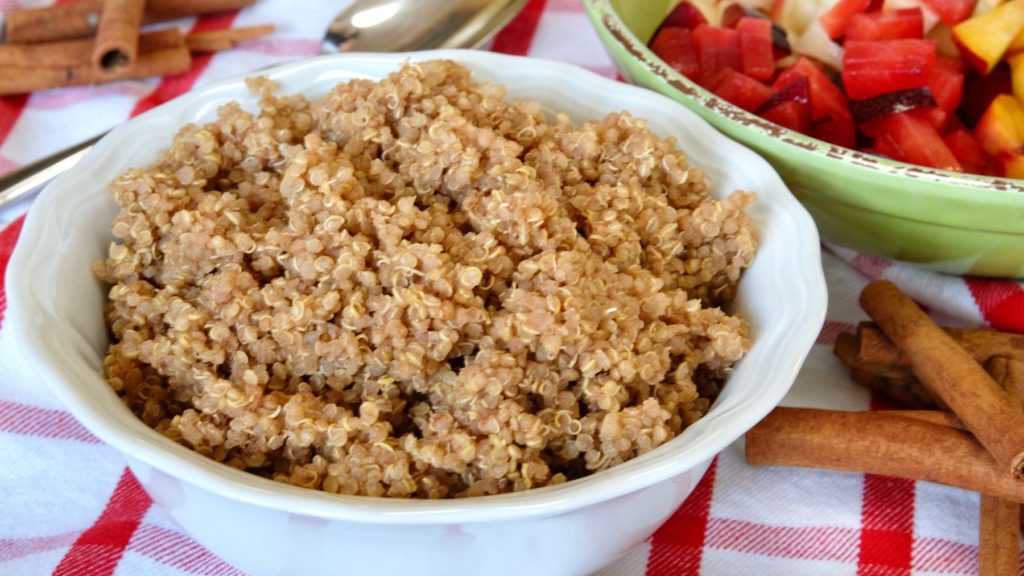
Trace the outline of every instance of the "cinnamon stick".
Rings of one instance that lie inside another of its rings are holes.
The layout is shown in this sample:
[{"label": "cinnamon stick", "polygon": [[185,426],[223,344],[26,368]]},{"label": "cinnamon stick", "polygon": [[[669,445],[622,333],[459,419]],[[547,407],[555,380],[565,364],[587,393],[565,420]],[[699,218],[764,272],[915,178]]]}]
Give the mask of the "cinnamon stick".
[{"label": "cinnamon stick", "polygon": [[967,430],[962,422],[954,415],[946,411],[934,410],[906,409],[908,410],[876,410],[874,413],[886,415],[890,415],[913,419],[943,426],[959,430]]},{"label": "cinnamon stick", "polygon": [[[103,0],[80,0],[74,3],[53,5],[49,7],[13,11],[5,14],[4,35],[7,42],[18,43],[35,43],[89,37],[96,33]],[[239,9],[253,4],[256,0],[147,0],[142,23],[149,24],[189,16]]]},{"label": "cinnamon stick", "polygon": [[134,65],[117,68],[109,71],[98,70],[90,64],[68,67],[48,68],[0,67],[0,95],[22,93],[51,88],[96,83],[117,80],[149,77],[183,73],[191,68],[191,54],[183,44],[177,47],[165,48],[139,54]]},{"label": "cinnamon stick", "polygon": [[272,25],[258,26],[206,31],[189,34],[186,39],[189,49],[194,53],[206,53],[229,49],[244,41],[253,39],[273,33],[276,28]]},{"label": "cinnamon stick", "polygon": [[993,378],[1010,397],[1015,400],[1019,408],[1024,412],[1024,362],[1017,359],[1003,356],[995,356],[986,361],[985,368]]},{"label": "cinnamon stick", "polygon": [[1006,474],[1003,466],[997,463],[985,449],[968,434],[946,426],[896,415],[873,412],[853,412],[781,407],[776,409],[748,432],[745,441],[747,462],[752,465],[809,467],[870,473],[939,483],[995,496],[1016,502],[1024,502],[1024,483]]},{"label": "cinnamon stick", "polygon": [[879,325],[886,334],[908,358],[914,371],[922,382],[958,416],[977,439],[1001,466],[1009,469],[1013,477],[1018,479],[1024,476],[1024,413],[972,357],[938,326],[908,297],[889,281],[874,281],[863,290],[860,297],[861,306]]},{"label": "cinnamon stick", "polygon": [[[34,67],[69,68],[90,63],[93,40],[86,39],[30,44],[0,44],[0,67]],[[172,27],[140,35],[138,42],[138,52],[147,52],[184,45],[184,37],[177,28]]]},{"label": "cinnamon stick", "polygon": [[[994,356],[1003,356],[1024,361],[1024,335],[985,329],[966,329],[945,327],[942,329],[967,351],[979,364],[983,364]],[[858,361],[870,364],[881,364],[893,366],[909,366],[909,360],[876,325],[869,323],[862,323],[857,327],[858,353]]]},{"label": "cinnamon stick", "polygon": [[146,0],[104,0],[101,10],[92,55],[93,64],[97,69],[108,70],[114,68],[134,65],[138,51],[138,39]]},{"label": "cinnamon stick", "polygon": [[982,493],[980,502],[979,525],[979,575],[984,576],[1018,576],[1020,568],[1020,554],[1021,520],[1020,507],[1018,503]]}]

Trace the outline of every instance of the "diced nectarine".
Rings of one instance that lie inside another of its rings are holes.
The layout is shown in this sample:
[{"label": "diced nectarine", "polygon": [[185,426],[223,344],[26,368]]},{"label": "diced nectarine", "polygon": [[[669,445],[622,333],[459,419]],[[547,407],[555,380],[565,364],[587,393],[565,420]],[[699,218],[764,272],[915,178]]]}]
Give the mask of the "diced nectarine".
[{"label": "diced nectarine", "polygon": [[1007,49],[1007,54],[1015,54],[1020,52],[1024,52],[1024,29],[1018,34],[1010,44]]},{"label": "diced nectarine", "polygon": [[1016,98],[1007,94],[1002,94],[994,98],[978,122],[974,130],[974,135],[987,153],[997,157],[1006,154],[1018,154],[1024,152],[1024,108]]},{"label": "diced nectarine", "polygon": [[998,63],[1014,40],[1024,29],[1024,0],[1011,0],[990,11],[957,24],[953,29],[953,35],[965,58],[983,74],[987,74]]},{"label": "diced nectarine", "polygon": [[1013,93],[1019,102],[1024,102],[1024,52],[1010,57],[1007,59],[1010,69]]},{"label": "diced nectarine", "polygon": [[1024,154],[1016,154],[1008,153],[999,156],[996,160],[999,165],[1000,171],[999,175],[1010,178],[1024,178]]}]

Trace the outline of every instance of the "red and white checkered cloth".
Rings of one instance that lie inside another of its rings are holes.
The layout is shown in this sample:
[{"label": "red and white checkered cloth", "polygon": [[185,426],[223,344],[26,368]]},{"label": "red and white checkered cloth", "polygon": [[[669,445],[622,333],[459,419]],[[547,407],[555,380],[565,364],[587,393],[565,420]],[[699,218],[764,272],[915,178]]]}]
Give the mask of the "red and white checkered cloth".
[{"label": "red and white checkered cloth", "polygon": [[[937,485],[860,474],[775,468],[752,468],[744,464],[740,441],[722,453],[691,497],[651,539],[600,573],[604,576],[639,576],[764,574],[845,574],[880,575],[973,574],[977,572],[977,495]],[[9,332],[0,327],[0,574],[25,575],[242,575],[187,536],[142,490],[117,452],[98,441],[65,411],[26,367]],[[196,86],[268,64],[316,54],[323,26],[343,3],[312,0],[261,0],[242,12],[181,23],[204,29],[275,22],[279,32],[217,56],[197,58],[194,71],[172,78],[39,92],[31,96],[0,98],[0,173],[97,133]],[[786,404],[864,410],[874,405],[871,396],[850,382],[830,350],[836,335],[865,318],[855,302],[860,289],[870,278],[887,277],[898,284],[947,323],[1024,331],[1024,290],[1016,283],[946,277],[827,247],[824,256],[830,294],[828,321]],[[568,61],[612,77],[615,71],[576,0],[535,0],[492,42],[492,50]],[[13,222],[0,233],[0,281],[20,229],[19,209],[0,214],[0,222]],[[17,2],[0,0],[0,12],[17,8]]]}]

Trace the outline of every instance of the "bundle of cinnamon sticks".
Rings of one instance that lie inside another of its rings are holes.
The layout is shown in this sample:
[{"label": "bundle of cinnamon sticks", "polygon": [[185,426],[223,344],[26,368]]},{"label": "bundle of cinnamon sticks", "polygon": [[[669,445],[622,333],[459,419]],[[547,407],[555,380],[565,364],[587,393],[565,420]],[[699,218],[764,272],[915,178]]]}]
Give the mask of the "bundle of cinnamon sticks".
[{"label": "bundle of cinnamon sticks", "polygon": [[41,89],[183,73],[192,67],[192,53],[211,52],[230,48],[239,42],[268,34],[274,30],[272,25],[184,34],[177,27],[141,32],[142,26],[185,17],[237,9],[253,4],[256,0],[80,0],[73,3],[11,12],[4,16],[4,43],[0,45],[0,95],[23,93]]},{"label": "bundle of cinnamon sticks", "polygon": [[874,281],[862,291],[859,303],[875,322],[860,324],[856,333],[839,336],[834,350],[855,381],[903,405],[907,409],[859,412],[778,407],[746,435],[746,459],[752,465],[793,466],[855,471],[942,483],[980,493],[980,570],[983,575],[1019,574],[1021,509],[1024,498],[1024,335],[984,330],[945,329],[936,325],[914,302],[889,281]]}]

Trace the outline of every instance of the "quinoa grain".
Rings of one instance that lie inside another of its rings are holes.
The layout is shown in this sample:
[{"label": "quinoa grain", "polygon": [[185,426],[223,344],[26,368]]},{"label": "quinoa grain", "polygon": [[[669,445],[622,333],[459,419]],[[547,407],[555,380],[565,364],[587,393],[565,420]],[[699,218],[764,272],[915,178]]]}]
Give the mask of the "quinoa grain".
[{"label": "quinoa grain", "polygon": [[111,185],[121,210],[111,225],[115,241],[95,273],[110,285],[107,317],[113,338],[103,366],[109,384],[141,419],[156,430],[210,458],[280,481],[341,494],[434,498],[484,495],[558,484],[620,463],[669,441],[706,412],[729,370],[750,346],[750,330],[742,319],[722,311],[756,250],[756,233],[744,209],[755,197],[739,190],[721,201],[710,196],[706,176],[670,141],[655,136],[643,121],[621,112],[575,127],[564,114],[548,120],[536,102],[508,101],[502,86],[472,81],[468,70],[450,61],[408,64],[382,81],[356,80],[338,86],[320,100],[278,95],[267,80],[250,81],[262,108],[254,114],[228,103],[210,125],[184,127],[152,167],[128,170]]}]

